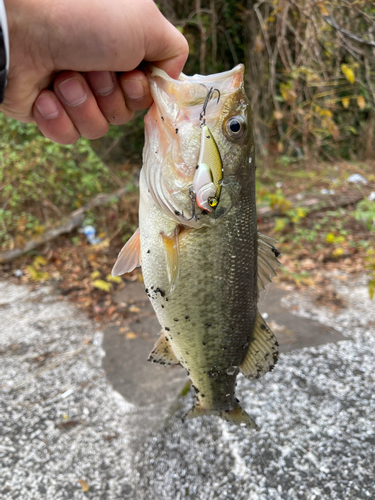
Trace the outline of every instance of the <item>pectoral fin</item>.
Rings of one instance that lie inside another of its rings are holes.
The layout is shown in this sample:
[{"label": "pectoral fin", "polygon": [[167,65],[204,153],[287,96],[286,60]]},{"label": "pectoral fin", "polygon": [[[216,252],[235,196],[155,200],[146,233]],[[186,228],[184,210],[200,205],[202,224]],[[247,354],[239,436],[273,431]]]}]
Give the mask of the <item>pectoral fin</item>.
[{"label": "pectoral fin", "polygon": [[163,245],[168,277],[170,285],[170,292],[174,292],[173,291],[176,285],[179,273],[179,258],[180,254],[179,247],[179,227],[177,226],[169,237],[164,234],[162,234]]},{"label": "pectoral fin", "polygon": [[159,338],[155,344],[153,349],[148,357],[148,361],[155,362],[162,364],[175,365],[179,364],[179,361],[175,355],[168,341],[165,336],[164,332],[162,332]]},{"label": "pectoral fin", "polygon": [[258,311],[255,323],[254,330],[247,354],[243,362],[240,366],[242,373],[249,379],[256,379],[273,369],[278,359],[278,343],[276,338]]},{"label": "pectoral fin", "polygon": [[140,229],[138,228],[132,236],[127,242],[122,249],[119,254],[116,262],[112,270],[112,276],[118,276],[133,271],[137,267],[141,266],[141,257],[140,234]]},{"label": "pectoral fin", "polygon": [[276,269],[282,264],[278,261],[278,257],[282,254],[273,244],[277,241],[258,232],[258,282],[257,280],[259,290],[265,290],[266,285],[271,282],[273,277],[276,276]]}]

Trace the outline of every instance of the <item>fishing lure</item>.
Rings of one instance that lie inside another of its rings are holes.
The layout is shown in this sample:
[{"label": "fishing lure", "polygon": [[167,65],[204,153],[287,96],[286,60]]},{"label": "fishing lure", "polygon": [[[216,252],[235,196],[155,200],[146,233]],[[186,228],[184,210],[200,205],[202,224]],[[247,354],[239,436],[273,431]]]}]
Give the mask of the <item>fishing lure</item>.
[{"label": "fishing lure", "polygon": [[[220,91],[211,87],[208,92],[200,115],[201,139],[201,144],[200,153],[192,185],[189,190],[189,195],[192,201],[192,216],[188,219],[182,214],[183,220],[198,220],[204,215],[216,209],[220,201],[221,187],[221,182],[223,178],[223,168],[220,153],[215,140],[209,128],[206,123],[206,111],[208,103],[212,98],[216,91],[218,95],[217,103],[220,99]],[[202,210],[202,214],[199,218],[196,214],[196,203]]]}]

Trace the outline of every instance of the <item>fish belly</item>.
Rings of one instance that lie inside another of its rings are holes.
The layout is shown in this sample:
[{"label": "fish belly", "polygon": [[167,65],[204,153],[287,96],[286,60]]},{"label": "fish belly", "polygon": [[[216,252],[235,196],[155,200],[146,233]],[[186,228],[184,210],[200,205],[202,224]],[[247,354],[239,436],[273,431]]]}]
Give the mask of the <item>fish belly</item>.
[{"label": "fish belly", "polygon": [[242,196],[240,202],[213,226],[180,232],[179,274],[175,287],[171,293],[161,235],[168,235],[175,229],[176,223],[164,214],[155,204],[145,189],[141,189],[140,220],[142,271],[146,290],[167,339],[180,364],[187,370],[195,388],[200,406],[208,410],[228,411],[237,406],[234,394],[235,382],[239,366],[244,360],[254,327],[257,309],[258,292],[256,282],[257,235],[254,196]]}]

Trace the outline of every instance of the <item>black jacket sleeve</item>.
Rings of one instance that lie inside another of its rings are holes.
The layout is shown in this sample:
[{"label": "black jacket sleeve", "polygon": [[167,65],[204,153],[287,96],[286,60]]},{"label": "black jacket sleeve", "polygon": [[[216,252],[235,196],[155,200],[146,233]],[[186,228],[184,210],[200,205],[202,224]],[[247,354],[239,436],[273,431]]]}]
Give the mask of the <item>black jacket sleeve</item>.
[{"label": "black jacket sleeve", "polygon": [[9,66],[9,47],[8,32],[6,14],[4,5],[3,0],[0,0],[0,105],[4,99],[4,95],[7,79],[7,74]]}]

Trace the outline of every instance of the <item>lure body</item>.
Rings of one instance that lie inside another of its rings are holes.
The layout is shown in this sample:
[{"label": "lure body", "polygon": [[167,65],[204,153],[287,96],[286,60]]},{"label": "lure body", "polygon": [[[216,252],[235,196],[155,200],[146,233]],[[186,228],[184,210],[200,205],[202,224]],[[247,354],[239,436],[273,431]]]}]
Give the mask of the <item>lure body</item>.
[{"label": "lure body", "polygon": [[210,212],[214,210],[220,201],[221,187],[221,182],[223,178],[223,169],[220,154],[215,140],[210,130],[206,124],[201,125],[201,148],[197,166],[193,182],[193,187],[196,197],[196,202],[201,209]]}]

